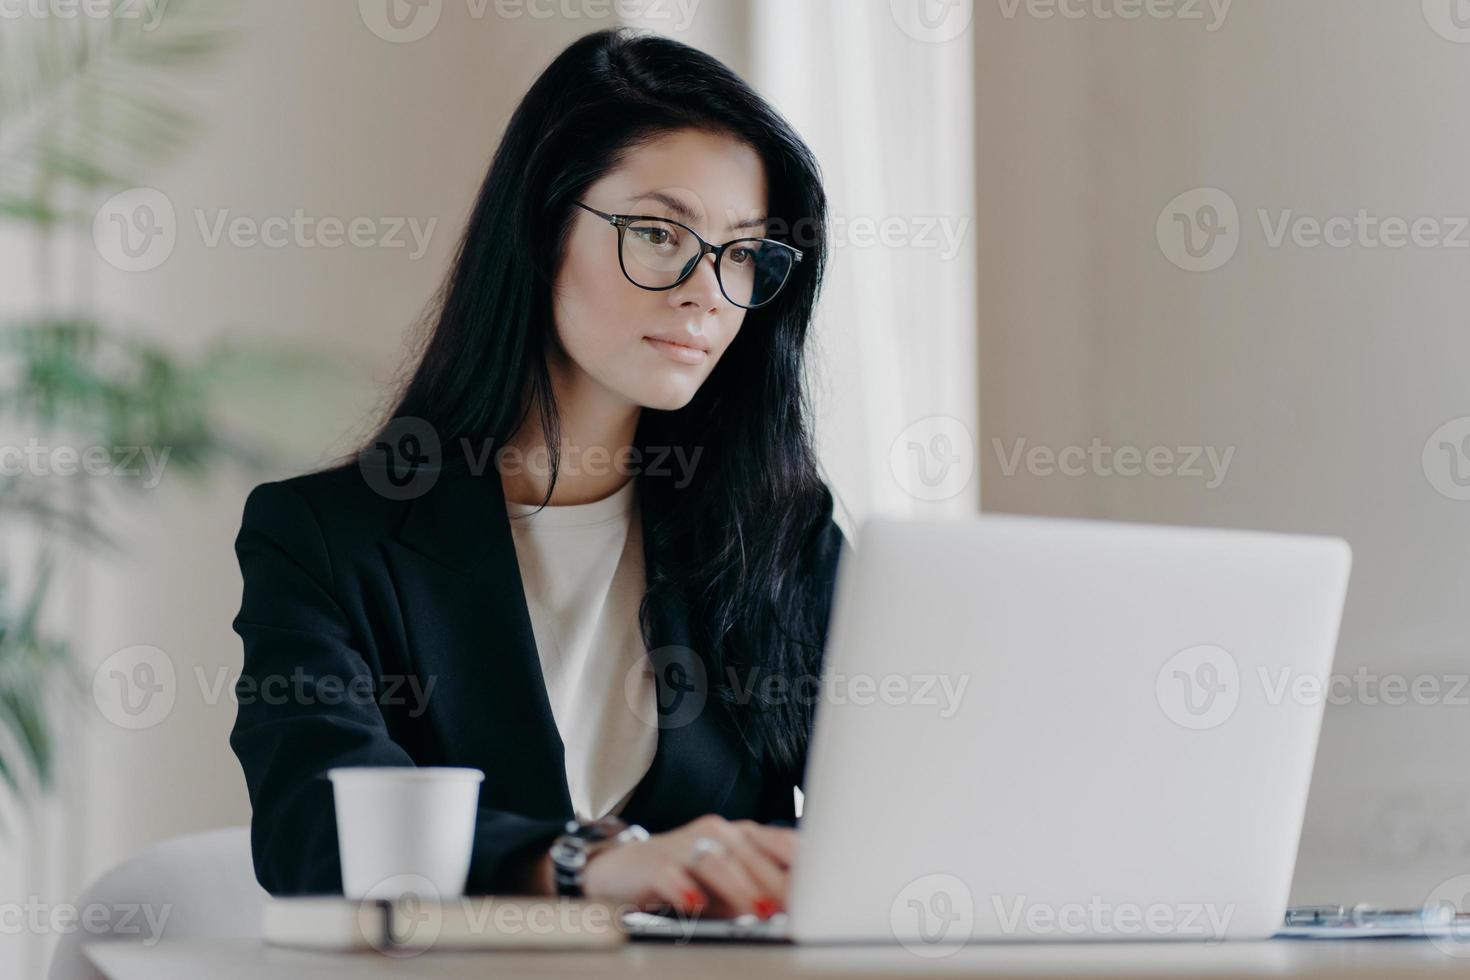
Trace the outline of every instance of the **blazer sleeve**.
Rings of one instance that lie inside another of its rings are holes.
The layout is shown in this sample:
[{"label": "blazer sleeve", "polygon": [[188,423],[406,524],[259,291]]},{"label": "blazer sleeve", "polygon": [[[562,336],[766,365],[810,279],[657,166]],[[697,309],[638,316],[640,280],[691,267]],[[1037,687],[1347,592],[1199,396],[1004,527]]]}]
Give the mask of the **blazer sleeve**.
[{"label": "blazer sleeve", "polygon": [[[367,697],[344,697],[342,691],[377,691],[375,672],[353,644],[348,618],[334,593],[331,552],[308,502],[286,484],[274,483],[257,487],[249,496],[235,547],[244,580],[242,607],[233,624],[244,645],[243,671],[236,689],[239,710],[229,741],[243,769],[252,806],[251,835],[254,869],[260,884],[273,895],[342,894],[342,883],[332,791],[326,772],[338,766],[414,766],[414,760],[391,738],[378,703]],[[515,858],[550,842],[560,831],[563,822],[481,807],[478,812],[467,892],[474,894],[505,893],[513,888],[508,878]]]}]

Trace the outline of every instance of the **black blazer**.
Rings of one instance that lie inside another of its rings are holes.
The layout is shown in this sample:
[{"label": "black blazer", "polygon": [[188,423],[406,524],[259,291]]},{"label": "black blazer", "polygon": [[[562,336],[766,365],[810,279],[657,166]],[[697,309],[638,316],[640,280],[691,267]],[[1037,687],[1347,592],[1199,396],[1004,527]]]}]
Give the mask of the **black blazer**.
[{"label": "black blazer", "polygon": [[[243,671],[236,687],[238,715],[229,740],[244,770],[253,810],[251,836],[256,877],[271,894],[340,894],[342,887],[332,794],[325,772],[335,766],[467,766],[484,770],[467,892],[479,894],[505,893],[516,858],[549,844],[572,814],[561,743],[548,703],[498,476],[441,475],[428,492],[412,500],[393,500],[373,489],[355,464],[257,487],[247,499],[236,548],[244,580],[242,607],[233,624],[244,643]],[[764,821],[793,818],[791,788],[801,782],[801,766],[782,772],[760,762],[710,709],[688,722],[660,727],[655,758],[621,814],[657,833],[706,813]],[[655,608],[652,649],[690,659],[689,622],[682,608]],[[828,609],[842,538],[829,516],[814,546],[813,569]],[[679,697],[665,682],[678,673],[662,662],[655,671],[661,711]],[[645,546],[645,564],[651,571],[658,557]]]}]

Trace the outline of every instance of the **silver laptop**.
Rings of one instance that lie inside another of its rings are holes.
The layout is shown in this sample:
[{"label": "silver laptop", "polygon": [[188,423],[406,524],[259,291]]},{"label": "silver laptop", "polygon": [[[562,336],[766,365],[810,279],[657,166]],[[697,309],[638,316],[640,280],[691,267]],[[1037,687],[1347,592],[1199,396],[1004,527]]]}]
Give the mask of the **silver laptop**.
[{"label": "silver laptop", "polygon": [[969,941],[1206,940],[1266,938],[1282,928],[1350,567],[1350,548],[1334,538],[985,515],[960,522],[870,521],[841,570],[808,769],[800,849],[786,915],[773,925],[679,921],[641,915],[628,924],[635,934],[682,938],[789,938],[799,942],[899,942],[921,953]]}]

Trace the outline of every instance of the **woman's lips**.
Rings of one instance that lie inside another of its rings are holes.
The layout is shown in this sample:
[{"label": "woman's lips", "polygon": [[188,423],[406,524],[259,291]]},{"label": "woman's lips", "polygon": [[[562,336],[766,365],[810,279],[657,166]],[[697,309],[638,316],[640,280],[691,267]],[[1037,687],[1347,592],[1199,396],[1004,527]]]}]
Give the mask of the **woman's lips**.
[{"label": "woman's lips", "polygon": [[708,352],[702,349],[651,337],[644,337],[643,340],[664,356],[678,363],[689,365],[698,365],[704,363],[708,356]]}]

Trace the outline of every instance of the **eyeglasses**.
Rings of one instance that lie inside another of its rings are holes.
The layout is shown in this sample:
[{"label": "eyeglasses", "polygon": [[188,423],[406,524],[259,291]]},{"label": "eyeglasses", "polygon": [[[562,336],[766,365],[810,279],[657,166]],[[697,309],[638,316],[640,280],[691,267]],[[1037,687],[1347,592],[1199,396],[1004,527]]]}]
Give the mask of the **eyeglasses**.
[{"label": "eyeglasses", "polygon": [[794,267],[804,257],[801,251],[778,241],[761,238],[741,238],[717,246],[707,242],[692,229],[680,222],[650,216],[608,214],[576,201],[576,205],[613,225],[618,233],[620,267],[628,280],[640,288],[657,291],[672,289],[690,277],[706,254],[714,254],[716,277],[723,295],[735,305],[752,310],[770,303],[787,282]]}]

